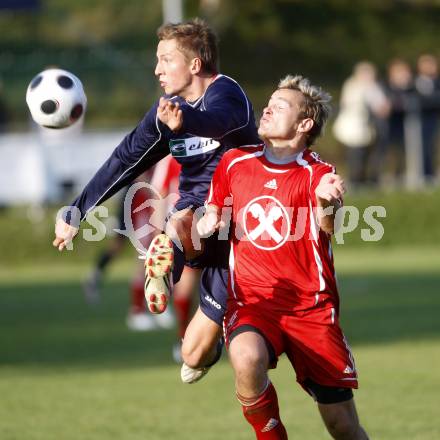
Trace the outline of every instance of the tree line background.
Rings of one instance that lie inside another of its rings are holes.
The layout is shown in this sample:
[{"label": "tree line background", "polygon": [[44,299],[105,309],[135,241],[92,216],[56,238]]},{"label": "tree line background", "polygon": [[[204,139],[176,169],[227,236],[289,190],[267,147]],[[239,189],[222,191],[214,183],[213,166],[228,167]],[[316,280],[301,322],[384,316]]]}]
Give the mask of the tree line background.
[{"label": "tree line background", "polygon": [[[278,79],[287,73],[302,73],[331,91],[336,99],[341,84],[357,61],[367,59],[377,64],[382,74],[390,58],[401,57],[413,63],[420,53],[427,52],[440,56],[438,30],[440,19],[440,0],[434,0],[254,0],[250,1],[218,0],[185,0],[184,5],[185,19],[201,15],[215,28],[220,38],[221,70],[239,81],[245,88],[252,100],[257,113],[261,110]],[[112,127],[136,123],[160,92],[153,73],[155,63],[156,29],[162,22],[162,2],[158,0],[75,0],[39,0],[40,7],[29,11],[0,9],[0,77],[3,83],[3,97],[9,112],[10,128],[27,128],[28,115],[24,99],[27,85],[34,75],[48,66],[57,66],[70,70],[82,79],[89,101],[86,127]]]}]

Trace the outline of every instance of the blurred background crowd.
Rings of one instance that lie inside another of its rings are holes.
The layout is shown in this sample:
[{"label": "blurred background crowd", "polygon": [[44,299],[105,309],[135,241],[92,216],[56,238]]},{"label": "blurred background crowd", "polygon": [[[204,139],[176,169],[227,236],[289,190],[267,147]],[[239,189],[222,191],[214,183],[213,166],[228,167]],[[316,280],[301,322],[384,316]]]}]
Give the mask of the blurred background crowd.
[{"label": "blurred background crowd", "polygon": [[[440,115],[440,82],[437,56],[430,54],[422,54],[417,59],[414,67],[402,58],[392,59],[386,67],[386,77],[381,79],[374,64],[365,60],[356,64],[350,77],[343,83],[340,98],[339,112],[333,126],[333,135],[346,149],[346,174],[354,187],[368,184],[397,185],[405,184],[410,188],[436,183],[437,168],[438,126]],[[390,153],[394,153],[394,162],[392,167],[387,167]]]}]

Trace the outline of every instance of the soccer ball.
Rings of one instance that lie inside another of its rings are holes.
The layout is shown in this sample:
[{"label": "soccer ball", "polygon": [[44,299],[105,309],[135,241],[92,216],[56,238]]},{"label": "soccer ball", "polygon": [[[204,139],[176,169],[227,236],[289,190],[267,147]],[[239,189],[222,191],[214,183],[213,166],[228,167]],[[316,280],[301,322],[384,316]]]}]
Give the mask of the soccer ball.
[{"label": "soccer ball", "polygon": [[49,69],[40,73],[34,77],[27,88],[26,101],[33,119],[36,123],[44,127],[57,129],[69,126],[76,122],[84,113],[86,109],[87,99],[81,82],[76,76],[69,72],[61,69]]}]

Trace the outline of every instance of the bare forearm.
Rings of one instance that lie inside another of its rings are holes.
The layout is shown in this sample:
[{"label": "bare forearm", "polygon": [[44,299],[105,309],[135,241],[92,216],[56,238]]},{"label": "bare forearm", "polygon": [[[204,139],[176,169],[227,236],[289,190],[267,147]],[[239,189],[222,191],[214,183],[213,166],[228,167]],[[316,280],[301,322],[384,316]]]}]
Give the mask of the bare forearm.
[{"label": "bare forearm", "polygon": [[214,215],[214,214],[218,216],[219,219],[220,213],[220,208],[217,206],[213,204],[209,204],[206,206],[206,210],[204,215],[208,215],[209,214]]},{"label": "bare forearm", "polygon": [[324,199],[317,198],[317,221],[320,228],[325,232],[329,234],[333,234],[335,225],[335,215],[337,210],[341,205],[339,201],[337,200],[330,202]]},{"label": "bare forearm", "polygon": [[206,211],[203,217],[199,221],[197,225],[197,230],[201,238],[202,237],[207,237],[211,235],[215,230],[219,229],[222,225],[220,221],[220,208],[213,204],[210,204],[206,207]]},{"label": "bare forearm", "polygon": [[335,217],[337,209],[341,206],[342,197],[346,190],[342,177],[332,172],[323,175],[318,186],[316,187],[315,192],[317,208],[317,221],[320,228],[325,232],[332,235],[335,231]]}]

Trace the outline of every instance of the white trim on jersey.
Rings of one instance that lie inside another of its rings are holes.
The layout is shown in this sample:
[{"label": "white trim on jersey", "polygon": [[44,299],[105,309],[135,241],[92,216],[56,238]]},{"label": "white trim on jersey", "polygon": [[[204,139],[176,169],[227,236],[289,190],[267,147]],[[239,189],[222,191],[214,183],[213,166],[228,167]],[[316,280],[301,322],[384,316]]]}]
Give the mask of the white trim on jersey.
[{"label": "white trim on jersey", "polygon": [[[227,169],[228,173],[229,169],[233,164],[234,163],[239,160],[242,160],[254,157],[259,157],[254,154],[260,152],[254,152],[256,153],[251,153],[245,156],[243,156],[239,158],[234,159],[229,165]],[[207,200],[205,203],[205,207],[211,202],[213,195],[213,188],[212,181],[211,179],[210,188]],[[248,145],[240,146],[240,150],[242,148],[251,148],[259,146],[261,144],[256,144],[252,145]],[[262,151],[264,154],[264,147]]]},{"label": "white trim on jersey", "polygon": [[319,296],[320,296],[318,292],[315,294],[315,306],[318,304],[319,300]]},{"label": "white trim on jersey", "polygon": [[[219,73],[209,85],[201,97],[200,97],[193,103],[186,102],[189,106],[193,108],[202,100],[201,106],[204,111],[208,110],[207,109],[205,103],[205,96],[208,90],[219,78],[224,77],[228,79],[237,85],[244,97],[246,105],[247,115],[247,120],[243,125],[233,129],[223,134],[211,139],[222,139],[227,135],[244,127],[248,125],[250,120],[250,102],[242,88],[237,81],[227,76]],[[195,136],[199,136],[195,134],[190,132],[185,133]]]},{"label": "white trim on jersey", "polygon": [[[336,173],[336,168],[331,164],[322,160],[319,155],[315,152],[311,152],[311,155],[315,161],[316,161],[331,168],[333,173]],[[329,239],[328,248],[328,254],[331,260],[333,257],[333,253],[331,241]],[[338,284],[336,270],[334,267],[333,273],[335,280],[336,285]]]},{"label": "white trim on jersey", "polygon": [[285,173],[291,170],[288,169],[284,170],[270,168],[265,165],[263,165],[264,169],[270,172],[275,173]]},{"label": "white trim on jersey", "polygon": [[[244,127],[249,124],[250,118],[250,102],[241,86],[240,86],[238,82],[228,76],[222,74],[218,74],[215,80],[220,79],[218,78],[224,77],[230,80],[236,84],[239,88],[241,92],[242,93],[246,103],[247,113],[247,119],[245,123],[241,126],[231,130],[216,139],[220,139],[231,133],[240,129]],[[203,100],[203,106],[205,105]]]},{"label": "white trim on jersey", "polygon": [[205,203],[205,209],[210,202],[211,202],[213,195],[213,184],[211,179],[210,186],[210,187],[207,200]]},{"label": "white trim on jersey", "polygon": [[318,242],[319,232],[319,228],[315,218],[311,201],[309,203],[310,216],[311,224],[311,231],[315,242]]},{"label": "white trim on jersey", "polygon": [[311,155],[314,159],[315,160],[320,163],[330,167],[331,169],[332,167],[332,172],[335,173],[336,171],[335,167],[333,165],[322,160],[318,154],[319,153],[313,152],[311,152]]},{"label": "white trim on jersey", "polygon": [[[318,251],[319,229],[313,211],[311,200],[310,199],[309,203],[310,229],[313,237],[312,246],[314,256],[318,271],[319,285],[320,292],[325,289],[325,281],[323,275],[323,266],[321,258]],[[303,151],[298,155],[297,162],[300,166],[302,166],[308,170],[310,175],[309,184],[309,189],[310,189],[312,181],[313,170],[308,161],[303,158]]]},{"label": "white trim on jersey", "polygon": [[352,366],[351,364],[352,369],[356,376],[357,378],[357,371],[355,361],[352,352],[351,348],[347,340],[345,335],[343,335],[343,341],[345,345],[348,352],[349,358],[351,362]]},{"label": "white trim on jersey", "polygon": [[234,270],[235,266],[234,246],[232,242],[230,244],[229,263],[230,283],[231,288],[234,298],[237,299],[237,296],[235,290]]},{"label": "white trim on jersey", "polygon": [[[317,248],[318,246],[318,237],[314,238],[312,245],[313,251],[318,271],[319,283],[319,288],[322,292],[325,288],[325,281],[323,275],[323,266],[322,261]],[[316,220],[314,215],[313,214],[313,209],[311,204],[311,202],[309,206],[310,212],[310,225],[312,232],[313,230],[312,224],[316,226]]]},{"label": "white trim on jersey", "polygon": [[309,163],[304,158],[303,160],[303,155],[304,151],[303,151],[299,153],[296,160],[297,163],[305,168],[309,171],[310,175],[310,187],[311,185],[313,172],[311,167]]},{"label": "white trim on jersey", "polygon": [[[203,101],[206,90],[205,93],[199,98],[195,101],[196,102],[191,103],[187,101],[185,102],[189,105],[193,108],[194,108],[198,105],[201,100]],[[204,102],[202,102],[203,109],[206,110],[205,105],[204,107]]]},{"label": "white trim on jersey", "polygon": [[194,108],[201,100],[202,102],[201,108],[204,110],[206,110],[206,108],[204,100],[205,95],[210,86],[218,79],[222,76],[224,76],[221,74],[217,74],[213,79],[204,92],[195,102],[191,104],[192,103],[187,102],[190,106]]},{"label": "white trim on jersey", "polygon": [[264,153],[264,148],[263,150],[252,153],[247,154],[243,156],[238,157],[231,161],[227,168],[226,172],[229,172],[230,168],[237,163],[244,160],[262,156]]}]

